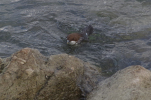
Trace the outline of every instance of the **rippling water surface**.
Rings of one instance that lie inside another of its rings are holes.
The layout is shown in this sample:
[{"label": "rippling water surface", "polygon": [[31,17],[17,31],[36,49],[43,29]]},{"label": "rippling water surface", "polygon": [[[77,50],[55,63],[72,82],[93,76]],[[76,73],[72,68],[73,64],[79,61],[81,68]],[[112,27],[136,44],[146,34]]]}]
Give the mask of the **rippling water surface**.
[{"label": "rippling water surface", "polygon": [[[151,69],[151,10],[151,0],[1,0],[0,3],[0,57],[7,57],[19,50],[26,47],[34,48],[39,50],[43,54],[47,56],[63,53],[67,53],[89,62],[98,66],[102,68],[104,73],[111,74],[121,69],[131,65],[141,65],[146,68]],[[69,34],[73,32],[79,32],[84,26],[91,24],[94,28],[94,34],[89,37],[90,42],[84,43],[75,47],[66,45],[65,37]]]}]

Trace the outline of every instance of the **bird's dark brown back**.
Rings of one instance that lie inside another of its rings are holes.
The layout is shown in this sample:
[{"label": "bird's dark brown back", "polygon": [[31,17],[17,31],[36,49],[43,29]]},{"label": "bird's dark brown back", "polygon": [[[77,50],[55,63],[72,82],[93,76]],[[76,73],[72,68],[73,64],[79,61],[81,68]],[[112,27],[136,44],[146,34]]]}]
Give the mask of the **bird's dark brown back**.
[{"label": "bird's dark brown back", "polygon": [[71,33],[73,34],[69,34],[67,37],[67,40],[72,41],[78,41],[80,39],[81,35],[80,33]]}]

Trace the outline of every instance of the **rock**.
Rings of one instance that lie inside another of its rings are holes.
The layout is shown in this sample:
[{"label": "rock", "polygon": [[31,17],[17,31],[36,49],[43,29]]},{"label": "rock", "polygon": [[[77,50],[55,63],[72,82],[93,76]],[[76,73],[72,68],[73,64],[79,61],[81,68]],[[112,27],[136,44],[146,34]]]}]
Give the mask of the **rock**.
[{"label": "rock", "polygon": [[3,68],[3,62],[1,57],[0,59],[0,74],[2,72]]},{"label": "rock", "polygon": [[81,78],[80,81],[81,79],[80,85],[79,85],[85,97],[88,93],[89,93],[96,87],[98,83],[106,78],[106,77],[101,76],[101,70],[94,66],[89,64],[90,63],[84,63],[84,72],[82,77],[79,78]]},{"label": "rock", "polygon": [[87,98],[87,100],[150,100],[151,98],[151,72],[143,67],[139,66],[131,66],[119,71],[109,78],[99,83],[98,87],[92,92],[90,94]]},{"label": "rock", "polygon": [[32,49],[28,48],[25,48],[12,55],[7,61],[5,61],[6,65],[2,71],[0,75],[0,92],[1,100],[79,100],[83,94],[91,92],[93,88],[94,88],[101,78],[101,77],[100,73],[96,67],[89,64],[73,56],[70,56],[66,54],[53,55],[48,58],[44,56],[37,50]]},{"label": "rock", "polygon": [[9,58],[4,59],[0,58],[0,73],[2,73],[3,69],[6,67],[9,62]]}]

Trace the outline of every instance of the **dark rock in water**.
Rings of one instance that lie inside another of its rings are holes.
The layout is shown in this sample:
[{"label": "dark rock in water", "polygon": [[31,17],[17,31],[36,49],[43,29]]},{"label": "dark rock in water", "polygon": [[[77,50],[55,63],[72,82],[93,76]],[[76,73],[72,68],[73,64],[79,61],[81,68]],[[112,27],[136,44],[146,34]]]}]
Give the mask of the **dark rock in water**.
[{"label": "dark rock in water", "polygon": [[[101,78],[100,72],[99,71],[96,67],[89,64],[73,56],[67,55],[68,54],[53,55],[48,58],[44,56],[37,50],[32,49],[28,48],[25,48],[12,55],[11,57],[6,60],[5,61],[5,65],[0,75],[0,92],[1,100],[78,100],[81,98],[82,94],[85,94],[91,92],[92,90],[97,84]],[[1,64],[3,59],[0,59],[0,66]]]},{"label": "dark rock in water", "polygon": [[92,92],[90,94],[87,99],[88,100],[150,100],[151,98],[151,94],[150,96],[151,90],[151,72],[143,67],[139,66],[131,66],[119,71],[109,78],[99,83],[98,87]]}]

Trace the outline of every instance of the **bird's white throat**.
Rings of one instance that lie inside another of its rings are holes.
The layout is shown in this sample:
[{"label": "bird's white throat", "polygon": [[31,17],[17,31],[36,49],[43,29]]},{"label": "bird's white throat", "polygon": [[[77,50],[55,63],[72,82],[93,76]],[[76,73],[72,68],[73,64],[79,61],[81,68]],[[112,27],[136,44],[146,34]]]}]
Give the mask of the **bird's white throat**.
[{"label": "bird's white throat", "polygon": [[72,45],[76,45],[78,43],[75,41],[71,41],[67,40],[67,44]]}]

